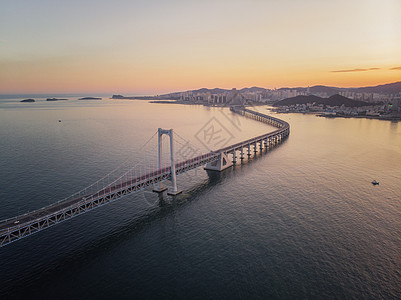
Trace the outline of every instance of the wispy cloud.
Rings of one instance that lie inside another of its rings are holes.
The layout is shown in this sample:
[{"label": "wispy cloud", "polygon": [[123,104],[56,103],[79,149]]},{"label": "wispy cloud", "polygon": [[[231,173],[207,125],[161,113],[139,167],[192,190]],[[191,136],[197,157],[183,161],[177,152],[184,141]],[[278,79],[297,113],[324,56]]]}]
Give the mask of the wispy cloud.
[{"label": "wispy cloud", "polygon": [[380,70],[380,68],[359,68],[355,69],[351,69],[341,70],[335,70],[330,72],[336,73],[340,73],[355,72],[360,72],[371,71]]},{"label": "wispy cloud", "polygon": [[390,68],[390,70],[401,70],[401,67],[392,67],[394,68]]}]

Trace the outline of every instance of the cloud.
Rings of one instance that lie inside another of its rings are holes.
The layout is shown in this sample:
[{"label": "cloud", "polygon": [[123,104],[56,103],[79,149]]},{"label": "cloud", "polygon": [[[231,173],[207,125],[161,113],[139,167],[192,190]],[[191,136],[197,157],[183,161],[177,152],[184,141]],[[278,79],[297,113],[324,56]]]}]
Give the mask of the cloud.
[{"label": "cloud", "polygon": [[337,73],[341,73],[354,72],[358,72],[371,71],[380,70],[380,68],[367,68],[367,69],[365,68],[361,69],[363,68],[359,68],[355,69],[351,69],[341,70],[335,70],[330,72]]},{"label": "cloud", "polygon": [[401,70],[401,67],[392,67],[394,68],[390,68],[390,70]]}]

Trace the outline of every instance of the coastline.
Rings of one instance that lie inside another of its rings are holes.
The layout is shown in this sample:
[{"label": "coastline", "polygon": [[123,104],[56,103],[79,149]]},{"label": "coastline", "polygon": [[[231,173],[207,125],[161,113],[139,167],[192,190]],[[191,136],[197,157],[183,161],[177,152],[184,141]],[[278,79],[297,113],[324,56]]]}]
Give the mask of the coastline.
[{"label": "coastline", "polygon": [[330,116],[322,114],[316,114],[315,116],[319,117],[332,118],[344,118],[367,119],[373,119],[389,121],[401,121],[401,115],[397,116],[371,116],[367,115],[363,116],[364,115],[358,116],[354,116],[340,115]]},{"label": "coastline", "polygon": [[373,119],[389,121],[401,121],[401,114],[399,115],[383,115],[379,116],[361,115],[354,116],[350,115],[338,115],[328,114],[313,112],[297,112],[293,111],[285,112],[274,111],[270,109],[269,110],[274,112],[278,114],[287,114],[291,113],[298,114],[302,114],[315,115],[316,117],[335,118],[345,118],[366,119]]}]

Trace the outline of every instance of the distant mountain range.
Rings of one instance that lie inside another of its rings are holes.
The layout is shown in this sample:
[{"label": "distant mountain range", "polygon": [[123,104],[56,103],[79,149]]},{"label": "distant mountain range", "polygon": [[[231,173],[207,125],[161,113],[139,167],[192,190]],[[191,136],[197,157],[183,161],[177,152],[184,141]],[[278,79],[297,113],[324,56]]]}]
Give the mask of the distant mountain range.
[{"label": "distant mountain range", "polygon": [[362,101],[355,100],[336,94],[326,98],[322,98],[317,96],[311,95],[306,96],[302,95],[285,99],[277,102],[273,106],[277,107],[284,106],[288,106],[298,104],[316,103],[318,105],[320,104],[332,106],[339,106],[343,105],[347,107],[358,107],[365,106],[373,104]]},{"label": "distant mountain range", "polygon": [[[310,93],[327,93],[328,97],[337,94],[342,91],[349,91],[363,93],[370,93],[391,94],[395,94],[401,92],[401,81],[397,82],[386,84],[381,85],[364,87],[354,88],[347,88],[333,87],[321,85],[317,85],[309,87]],[[230,91],[229,89],[213,88],[215,89],[202,88],[200,89],[187,91],[187,92],[198,93],[204,93],[209,92],[213,94],[217,94],[224,93]],[[249,88],[243,88],[238,91],[240,92],[263,92],[269,90],[264,88],[258,87],[253,87]],[[299,92],[306,92],[308,88],[304,87],[300,87],[290,88],[284,87],[277,90],[284,90],[288,89],[292,90],[296,90]],[[179,94],[183,92],[178,92],[162,95],[160,96],[174,96]]]},{"label": "distant mountain range", "polygon": [[398,82],[387,84],[380,85],[367,87],[363,87],[354,89],[350,89],[351,91],[369,93],[374,93],[391,94],[395,94],[401,92],[401,81],[399,82]]}]

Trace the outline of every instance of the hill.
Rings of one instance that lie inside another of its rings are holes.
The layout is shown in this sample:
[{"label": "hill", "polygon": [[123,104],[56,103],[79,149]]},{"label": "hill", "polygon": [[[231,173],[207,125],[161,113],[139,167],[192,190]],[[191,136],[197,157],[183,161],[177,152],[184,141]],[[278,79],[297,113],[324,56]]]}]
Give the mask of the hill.
[{"label": "hill", "polygon": [[265,88],[257,87],[253,87],[249,88],[243,88],[238,91],[240,92],[265,92],[266,90]]},{"label": "hill", "polygon": [[348,89],[355,92],[364,93],[372,93],[391,94],[396,94],[401,92],[401,81],[397,82],[374,86]]},{"label": "hill", "polygon": [[365,102],[363,101],[355,100],[342,96],[338,94],[335,94],[324,100],[326,100],[324,104],[332,106],[339,106],[343,105],[347,107],[355,107],[368,106],[373,104],[371,103]]},{"label": "hill", "polygon": [[189,92],[198,93],[204,93],[209,92],[213,94],[219,94],[230,91],[226,89],[216,88],[212,89],[204,88],[200,88],[202,89],[194,90],[193,90]]},{"label": "hill", "polygon": [[350,99],[337,94],[335,94],[327,98],[323,98],[312,95],[304,96],[298,96],[289,98],[276,102],[273,106],[277,107],[284,106],[290,106],[290,105],[314,103],[318,105],[322,104],[332,106],[339,106],[344,105],[347,107],[358,107],[372,105],[372,104],[366,102]]},{"label": "hill", "polygon": [[327,93],[328,96],[331,96],[337,94],[341,91],[341,89],[337,87],[331,87],[319,85],[314,86],[310,87],[310,92],[313,93]]}]

